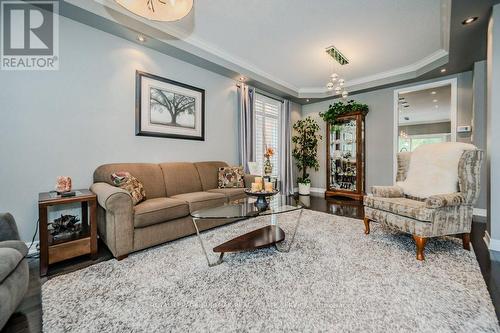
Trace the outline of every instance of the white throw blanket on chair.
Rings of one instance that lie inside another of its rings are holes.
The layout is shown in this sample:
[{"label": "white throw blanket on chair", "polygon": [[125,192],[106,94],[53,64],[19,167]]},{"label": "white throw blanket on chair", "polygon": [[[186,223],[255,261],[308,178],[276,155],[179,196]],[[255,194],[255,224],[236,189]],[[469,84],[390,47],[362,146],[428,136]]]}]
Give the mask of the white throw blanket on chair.
[{"label": "white throw blanket on chair", "polygon": [[433,195],[453,193],[459,191],[458,184],[458,163],[464,151],[476,149],[475,145],[456,142],[447,142],[443,143],[429,144],[420,146],[411,153],[411,157],[406,179],[401,182],[397,182],[396,185],[402,188],[405,195],[420,198],[426,198]]}]

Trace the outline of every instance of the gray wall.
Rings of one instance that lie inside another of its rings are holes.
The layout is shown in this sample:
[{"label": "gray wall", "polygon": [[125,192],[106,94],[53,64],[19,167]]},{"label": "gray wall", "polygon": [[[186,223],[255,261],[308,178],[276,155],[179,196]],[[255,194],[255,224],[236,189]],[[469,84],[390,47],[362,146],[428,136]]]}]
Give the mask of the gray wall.
[{"label": "gray wall", "polygon": [[[94,169],[101,164],[113,162],[144,162],[222,160],[232,163],[238,162],[236,98],[235,82],[227,78],[70,20],[60,16],[60,70],[51,72],[13,72],[1,71],[0,76],[0,154],[1,158],[0,179],[0,211],[12,211],[18,222],[23,240],[31,240],[37,217],[37,192],[53,190],[57,175],[72,176],[74,188],[88,188],[91,183]],[[145,71],[205,89],[206,93],[206,138],[204,142],[135,136],[134,124],[135,92],[135,70]]]},{"label": "gray wall", "polygon": [[[487,76],[487,159],[488,181],[489,186],[488,191],[488,220],[491,239],[490,245],[492,249],[500,251],[500,175],[498,172],[500,169],[500,96],[499,92],[500,90],[500,5],[494,5],[489,23],[488,34]],[[496,173],[492,172],[497,169]]]},{"label": "gray wall", "polygon": [[[355,101],[367,104],[370,110],[366,119],[366,180],[367,192],[372,185],[390,185],[394,184],[393,175],[393,158],[394,108],[394,90],[399,88],[453,78],[457,78],[458,100],[458,106],[457,125],[470,125],[472,120],[472,72],[465,72],[455,75],[446,76],[438,80],[423,81],[419,83],[383,89],[351,96]],[[322,140],[319,150],[320,170],[316,172],[311,172],[312,186],[322,189],[326,188],[326,140]],[[325,112],[333,100],[304,105],[302,109],[303,117],[311,116],[319,121],[322,134],[326,134],[325,124],[319,116],[319,112]],[[470,142],[470,134],[457,136],[457,141]]]},{"label": "gray wall", "polygon": [[404,131],[408,135],[418,135],[433,134],[437,134],[450,133],[451,129],[451,122],[442,122],[438,123],[421,124],[413,125],[399,126],[398,129],[399,132]]},{"label": "gray wall", "polygon": [[[486,65],[486,61],[482,61],[480,62],[476,62],[474,66],[473,79],[473,127],[473,134],[472,141],[477,147],[485,152],[487,151],[486,138]],[[487,205],[487,174],[486,161],[482,163],[481,174],[481,190],[477,205],[477,208],[486,209]]]}]

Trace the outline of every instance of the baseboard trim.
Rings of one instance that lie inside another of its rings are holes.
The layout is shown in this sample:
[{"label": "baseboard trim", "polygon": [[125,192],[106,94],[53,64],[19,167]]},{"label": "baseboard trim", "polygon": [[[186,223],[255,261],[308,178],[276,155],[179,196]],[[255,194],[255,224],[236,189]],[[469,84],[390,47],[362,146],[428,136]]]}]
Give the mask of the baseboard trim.
[{"label": "baseboard trim", "polygon": [[486,209],[474,208],[473,211],[473,215],[483,217],[487,217],[487,211]]},{"label": "baseboard trim", "polygon": [[500,252],[500,239],[494,239],[490,238],[489,243],[489,249],[493,251],[496,251]]},{"label": "baseboard trim", "polygon": [[310,190],[312,193],[316,193],[323,194],[326,192],[326,189],[323,188],[311,187]]}]

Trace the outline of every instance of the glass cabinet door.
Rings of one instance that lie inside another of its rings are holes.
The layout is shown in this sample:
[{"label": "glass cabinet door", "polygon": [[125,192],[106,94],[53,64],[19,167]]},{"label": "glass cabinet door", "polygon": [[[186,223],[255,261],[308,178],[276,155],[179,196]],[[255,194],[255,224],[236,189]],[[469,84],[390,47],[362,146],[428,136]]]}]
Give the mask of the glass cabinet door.
[{"label": "glass cabinet door", "polygon": [[356,150],[357,144],[356,140],[357,136],[357,124],[356,119],[349,119],[339,124],[333,125],[330,128],[330,145],[329,149],[330,153],[330,189],[337,190],[352,191],[356,191],[358,186],[357,181],[358,162],[356,159],[357,154]]}]

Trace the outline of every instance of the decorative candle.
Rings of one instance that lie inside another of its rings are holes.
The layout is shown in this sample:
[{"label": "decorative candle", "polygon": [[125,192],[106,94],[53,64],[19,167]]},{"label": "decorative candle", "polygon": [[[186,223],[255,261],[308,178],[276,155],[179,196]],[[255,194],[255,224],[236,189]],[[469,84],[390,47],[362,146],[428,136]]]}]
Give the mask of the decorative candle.
[{"label": "decorative candle", "polygon": [[255,177],[255,181],[254,179],[255,183],[263,184],[262,183],[262,177]]},{"label": "decorative candle", "polygon": [[251,184],[251,191],[254,192],[258,192],[262,190],[262,183],[255,183],[255,182]]},{"label": "decorative candle", "polygon": [[265,191],[268,192],[273,192],[273,184],[270,182],[266,182],[264,183],[265,189]]}]

